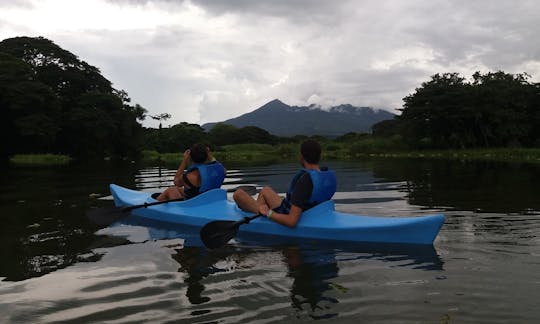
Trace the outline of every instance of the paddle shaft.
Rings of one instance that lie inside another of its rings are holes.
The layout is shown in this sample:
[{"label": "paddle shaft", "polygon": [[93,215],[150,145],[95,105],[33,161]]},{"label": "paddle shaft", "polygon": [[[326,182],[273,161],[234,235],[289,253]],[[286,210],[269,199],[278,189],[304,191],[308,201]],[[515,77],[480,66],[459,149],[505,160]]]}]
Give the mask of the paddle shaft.
[{"label": "paddle shaft", "polygon": [[252,220],[258,217],[263,216],[262,214],[256,214],[258,215],[248,216],[247,216],[240,220],[233,223],[231,226],[238,227],[241,225],[246,224],[247,224]]},{"label": "paddle shaft", "polygon": [[180,201],[184,201],[186,199],[182,198],[177,198],[179,199],[174,199],[162,201],[158,201],[150,203],[145,202],[144,204],[139,205],[129,206],[121,208],[121,211],[127,212],[128,211],[139,208],[148,208],[146,207],[162,204],[172,202]]},{"label": "paddle shaft", "polygon": [[[104,208],[100,208],[91,210],[86,213],[87,217],[95,224],[103,226],[107,226],[119,220],[128,216],[130,211],[140,208],[145,208],[156,205],[163,204],[171,202],[184,201],[184,198],[178,198],[176,199],[166,200],[164,201],[146,202],[142,204],[130,206],[120,207]],[[230,192],[241,189],[251,195],[255,194],[257,192],[257,188],[255,186],[251,186],[245,185],[246,186],[241,186],[231,189],[226,190]],[[244,221],[248,222],[251,220],[246,220]]]},{"label": "paddle shaft", "polygon": [[[145,202],[144,204],[129,206],[121,208],[121,211],[130,211],[134,209],[141,208],[147,208],[147,207],[166,203],[180,201],[185,201],[185,199],[183,198],[179,198],[175,199],[167,200],[163,201],[159,201],[150,203]],[[228,189],[225,191],[229,192],[233,192],[239,189],[246,191],[256,190],[256,187],[252,186],[241,186],[232,189]]]}]

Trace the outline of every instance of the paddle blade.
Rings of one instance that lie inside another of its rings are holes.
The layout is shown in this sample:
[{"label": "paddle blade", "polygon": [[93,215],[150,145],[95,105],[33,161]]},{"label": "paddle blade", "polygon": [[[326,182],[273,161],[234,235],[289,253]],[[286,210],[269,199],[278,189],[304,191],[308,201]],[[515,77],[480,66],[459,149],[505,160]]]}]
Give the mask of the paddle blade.
[{"label": "paddle blade", "polygon": [[234,238],[238,231],[238,224],[233,221],[212,221],[203,227],[200,232],[200,236],[202,241],[207,248],[213,249],[221,247],[225,245],[233,238]]},{"label": "paddle blade", "polygon": [[87,212],[86,215],[90,221],[98,225],[103,226],[107,226],[114,223],[119,220],[125,218],[129,215],[129,211],[124,208],[105,207],[103,208],[99,208],[93,209]]}]

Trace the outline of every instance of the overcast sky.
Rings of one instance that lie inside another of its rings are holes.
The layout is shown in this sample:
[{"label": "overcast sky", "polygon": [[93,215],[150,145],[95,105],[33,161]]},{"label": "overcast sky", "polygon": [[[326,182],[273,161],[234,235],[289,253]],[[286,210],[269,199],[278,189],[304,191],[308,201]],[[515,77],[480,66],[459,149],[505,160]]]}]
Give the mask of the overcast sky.
[{"label": "overcast sky", "polygon": [[[393,112],[402,106],[402,99],[435,73],[458,72],[468,78],[476,71],[484,72],[501,70],[511,73],[528,72],[534,81],[540,81],[540,1],[476,0],[354,0],[350,1],[306,0],[153,1],[137,0],[0,0],[0,40],[17,36],[44,36],[99,69],[115,88],[126,90],[134,103],[140,104],[152,114],[169,113],[173,116],[165,125],[186,121],[200,124],[211,121],[221,121],[253,110],[269,101],[277,98],[290,105],[318,104],[325,107],[347,103],[359,106],[371,106]],[[147,119],[145,126],[157,126],[153,120]]]}]

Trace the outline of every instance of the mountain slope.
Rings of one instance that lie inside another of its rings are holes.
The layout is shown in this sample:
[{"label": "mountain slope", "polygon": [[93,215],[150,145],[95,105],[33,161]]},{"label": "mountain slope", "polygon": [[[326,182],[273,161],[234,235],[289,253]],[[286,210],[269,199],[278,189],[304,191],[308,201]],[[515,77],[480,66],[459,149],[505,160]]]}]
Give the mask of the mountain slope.
[{"label": "mountain slope", "polygon": [[[383,120],[392,119],[395,115],[383,110],[377,110],[367,107],[355,107],[351,105],[341,105],[325,110],[313,106],[307,107],[290,106],[276,99],[249,113],[244,114],[238,117],[223,121],[223,123],[238,127],[255,126],[266,130],[272,134],[280,136],[309,135],[338,136],[350,132],[370,132],[372,125]],[[214,123],[203,124],[204,129],[209,130],[216,124]]]}]

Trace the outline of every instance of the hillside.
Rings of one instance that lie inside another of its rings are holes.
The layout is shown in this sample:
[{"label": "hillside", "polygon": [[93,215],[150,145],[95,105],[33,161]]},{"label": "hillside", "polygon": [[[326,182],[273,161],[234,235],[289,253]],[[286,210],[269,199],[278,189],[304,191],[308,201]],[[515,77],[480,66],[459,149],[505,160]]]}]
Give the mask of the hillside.
[{"label": "hillside", "polygon": [[[276,99],[249,113],[244,114],[238,117],[223,121],[223,123],[232,125],[237,127],[254,126],[264,129],[272,134],[280,136],[309,135],[320,135],[334,137],[350,132],[371,132],[371,126],[383,120],[392,119],[395,115],[383,110],[377,110],[367,107],[355,107],[351,105],[342,105],[326,109],[321,109],[314,106],[304,107],[290,106]],[[217,123],[208,123],[201,126],[207,130],[211,129]]]}]

